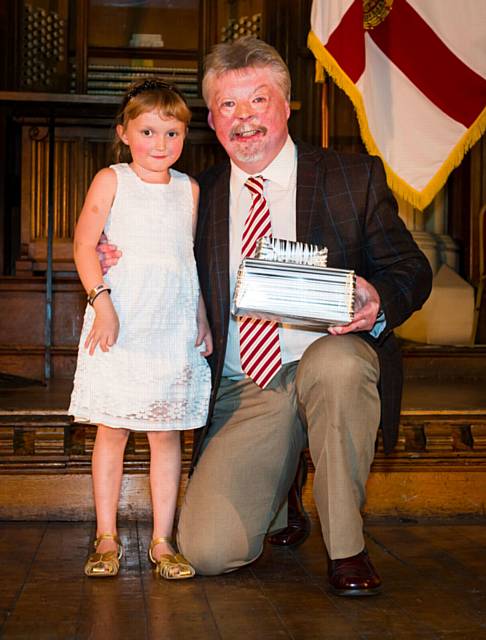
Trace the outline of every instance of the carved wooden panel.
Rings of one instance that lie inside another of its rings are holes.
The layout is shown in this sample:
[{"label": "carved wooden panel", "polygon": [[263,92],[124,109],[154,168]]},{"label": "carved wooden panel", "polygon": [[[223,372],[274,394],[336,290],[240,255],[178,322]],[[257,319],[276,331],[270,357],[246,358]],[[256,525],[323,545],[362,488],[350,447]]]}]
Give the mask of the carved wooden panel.
[{"label": "carved wooden panel", "polygon": [[[55,127],[54,164],[54,261],[71,261],[72,250],[71,246],[75,223],[83,202],[89,184],[95,172],[108,164],[110,141],[106,129],[74,126]],[[25,124],[22,133],[21,237],[23,257],[34,262],[33,271],[41,269],[46,256],[47,221],[49,203],[48,196],[49,141],[47,127],[30,124]]]}]

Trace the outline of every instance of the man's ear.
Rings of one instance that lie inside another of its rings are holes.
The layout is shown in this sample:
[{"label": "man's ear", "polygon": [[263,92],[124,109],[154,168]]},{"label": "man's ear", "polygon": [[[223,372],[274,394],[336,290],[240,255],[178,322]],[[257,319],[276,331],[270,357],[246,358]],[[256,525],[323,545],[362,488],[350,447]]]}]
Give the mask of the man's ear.
[{"label": "man's ear", "polygon": [[128,143],[126,135],[125,135],[123,126],[120,124],[119,123],[116,127],[116,132],[121,141],[125,144],[128,145]]},{"label": "man's ear", "polygon": [[208,123],[211,129],[215,129],[214,125],[213,118],[211,110],[209,110],[208,115]]}]

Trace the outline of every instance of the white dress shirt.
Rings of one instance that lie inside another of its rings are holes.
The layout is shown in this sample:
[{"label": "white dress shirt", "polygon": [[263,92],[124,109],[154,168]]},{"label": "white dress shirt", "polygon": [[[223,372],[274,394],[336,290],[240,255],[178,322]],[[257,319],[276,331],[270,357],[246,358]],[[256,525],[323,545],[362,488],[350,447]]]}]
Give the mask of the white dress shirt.
[{"label": "white dress shirt", "polygon": [[[275,159],[262,171],[257,174],[264,177],[264,194],[269,205],[273,237],[281,239],[296,240],[296,200],[297,166],[297,148],[289,136],[284,146]],[[241,244],[245,221],[251,205],[250,191],[243,185],[250,176],[231,161],[230,194],[230,218],[229,222],[230,244],[230,299],[232,300],[239,266],[241,262]],[[318,338],[327,333],[294,327],[285,324],[279,326],[279,334],[282,358],[282,364],[299,360],[307,347]],[[223,374],[230,377],[240,377],[244,375],[241,368],[239,341],[239,331],[237,319],[230,315],[228,339]]]}]

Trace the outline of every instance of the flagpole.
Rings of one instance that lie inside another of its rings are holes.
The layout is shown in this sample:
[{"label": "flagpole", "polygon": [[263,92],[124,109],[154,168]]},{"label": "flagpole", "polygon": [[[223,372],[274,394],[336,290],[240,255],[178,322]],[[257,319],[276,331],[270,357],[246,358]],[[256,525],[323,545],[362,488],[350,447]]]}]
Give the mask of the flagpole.
[{"label": "flagpole", "polygon": [[324,79],[322,83],[321,102],[321,118],[322,122],[321,133],[321,144],[323,148],[327,148],[329,145],[329,121],[328,98],[328,87],[327,74],[325,74]]}]

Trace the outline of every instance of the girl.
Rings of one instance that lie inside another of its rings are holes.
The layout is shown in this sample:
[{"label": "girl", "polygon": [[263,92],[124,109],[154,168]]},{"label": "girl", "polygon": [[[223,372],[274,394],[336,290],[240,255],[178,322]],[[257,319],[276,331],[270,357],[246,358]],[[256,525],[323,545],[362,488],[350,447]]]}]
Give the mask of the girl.
[{"label": "girl", "polygon": [[[117,160],[128,160],[101,170],[91,184],[75,230],[74,257],[80,278],[88,294],[88,301],[81,338],[70,409],[75,421],[98,424],[92,462],[92,473],[97,522],[95,550],[85,564],[85,575],[100,577],[117,575],[123,548],[117,535],[116,515],[123,469],[124,450],[130,430],[146,431],[150,446],[150,482],[153,512],[153,536],[148,556],[162,578],[176,579],[193,577],[194,570],[182,555],[174,552],[171,541],[181,464],[179,431],[205,424],[210,391],[210,373],[205,357],[212,353],[212,339],[198,282],[193,250],[193,236],[197,217],[198,186],[191,178],[170,168],[180,157],[191,114],[186,102],[178,90],[162,81],[151,79],[135,82],[124,97],[117,121]],[[96,252],[96,246],[103,231],[123,252],[123,258],[104,278]]]}]

